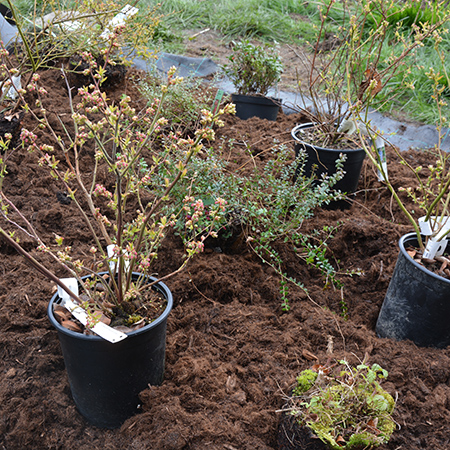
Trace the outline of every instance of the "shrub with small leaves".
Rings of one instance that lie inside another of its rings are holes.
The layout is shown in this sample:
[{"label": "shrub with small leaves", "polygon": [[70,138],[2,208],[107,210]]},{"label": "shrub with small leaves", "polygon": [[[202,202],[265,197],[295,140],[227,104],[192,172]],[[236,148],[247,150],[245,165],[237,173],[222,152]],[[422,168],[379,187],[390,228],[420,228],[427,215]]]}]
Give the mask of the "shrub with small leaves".
[{"label": "shrub with small leaves", "polygon": [[282,62],[275,46],[266,45],[262,46],[255,45],[246,40],[234,44],[233,48],[233,52],[228,58],[230,63],[222,67],[225,73],[233,83],[238,93],[244,95],[266,95],[269,89],[280,81],[282,70]]},{"label": "shrub with small leaves", "polygon": [[[248,246],[260,257],[263,262],[272,266],[280,276],[280,290],[283,310],[289,310],[289,298],[287,281],[295,284],[306,291],[305,287],[295,279],[293,269],[287,267],[276,250],[276,241],[291,242],[301,258],[304,252],[311,252],[305,247],[307,239],[302,228],[303,221],[311,217],[316,207],[334,200],[341,198],[341,194],[333,190],[333,186],[343,175],[342,160],[339,160],[336,174],[322,179],[315,183],[313,178],[306,177],[302,171],[306,156],[302,151],[296,160],[292,160],[292,151],[284,145],[274,144],[270,158],[262,168],[256,168],[246,177],[227,169],[226,158],[220,158],[219,154],[222,150],[204,148],[202,153],[193,157],[185,178],[173,189],[171,201],[177,203],[179,209],[184,208],[183,201],[187,196],[197,199],[223,199],[227,202],[225,211],[217,225],[223,229],[230,225],[234,211],[237,215]],[[167,157],[165,168],[167,172],[161,172],[161,183],[165,177],[170,179],[179,157],[175,150]],[[322,258],[313,258],[307,263],[317,267],[328,262],[322,253]],[[334,282],[335,278],[331,264],[322,272]],[[189,237],[180,220],[181,225],[177,225],[178,232],[185,237]],[[234,141],[223,141],[224,152],[234,145]],[[293,181],[297,169],[299,170],[297,178]]]}]

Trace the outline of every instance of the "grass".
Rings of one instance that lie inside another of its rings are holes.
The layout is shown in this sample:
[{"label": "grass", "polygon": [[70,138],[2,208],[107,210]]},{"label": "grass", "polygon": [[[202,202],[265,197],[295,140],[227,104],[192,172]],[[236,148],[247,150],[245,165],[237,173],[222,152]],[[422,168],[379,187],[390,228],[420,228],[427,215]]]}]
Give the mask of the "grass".
[{"label": "grass", "polygon": [[[236,38],[258,38],[269,42],[274,41],[286,43],[295,40],[315,37],[311,26],[305,26],[305,21],[308,22],[318,14],[315,7],[306,3],[290,0],[221,0],[217,1],[207,0],[202,1],[190,0],[167,0],[161,3],[160,12],[168,16],[163,20],[174,32],[180,32],[185,29],[196,29],[211,28],[222,34],[229,40]],[[142,5],[154,6],[159,3],[154,0],[141,0]]]}]

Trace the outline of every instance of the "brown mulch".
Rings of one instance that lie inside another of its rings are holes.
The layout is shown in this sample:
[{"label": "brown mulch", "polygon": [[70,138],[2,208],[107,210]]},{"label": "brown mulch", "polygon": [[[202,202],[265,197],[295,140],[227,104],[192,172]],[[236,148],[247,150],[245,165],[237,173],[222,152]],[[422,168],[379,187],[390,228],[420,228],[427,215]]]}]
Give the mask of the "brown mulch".
[{"label": "brown mulch", "polygon": [[[118,430],[103,430],[90,426],[77,411],[72,400],[58,339],[46,316],[46,308],[52,293],[52,285],[30,269],[12,249],[0,241],[0,448],[5,450],[44,449],[85,450],[270,450],[278,448],[278,428],[281,417],[280,410],[299,372],[312,364],[303,355],[304,349],[325,361],[328,342],[333,341],[334,357],[354,363],[368,355],[370,363],[377,363],[390,372],[384,387],[398,400],[394,416],[398,426],[386,450],[448,450],[450,446],[450,349],[419,348],[411,342],[397,342],[377,337],[373,329],[398,255],[397,242],[400,236],[411,229],[385,187],[377,181],[374,170],[365,164],[354,204],[348,211],[317,209],[313,218],[304,223],[305,232],[329,225],[339,225],[329,242],[328,256],[340,273],[344,289],[324,288],[325,281],[317,269],[309,267],[286,243],[276,245],[287,269],[308,288],[310,299],[297,287],[289,286],[290,312],[282,312],[279,280],[272,268],[266,266],[245,244],[239,253],[228,254],[210,250],[199,255],[185,270],[167,283],[173,293],[175,305],[168,321],[166,376],[162,385],[149,387],[141,393],[141,412],[128,420]],[[37,163],[35,156],[20,148],[11,158],[5,189],[30,214],[39,230],[50,237],[53,232],[66,236],[66,240],[81,253],[90,247],[89,234],[72,204],[61,201],[61,190]],[[303,117],[281,115],[276,122],[254,119],[243,121],[231,116],[216,134],[235,140],[235,146],[222,149],[231,169],[251,170],[247,148],[251,147],[257,165],[268,159],[274,139],[293,147],[290,131]],[[165,242],[155,270],[162,276],[179,264],[181,242],[171,235]],[[44,76],[52,97],[52,110],[67,114],[68,101],[63,82],[55,71]],[[390,177],[397,186],[410,187],[414,182],[391,149],[388,153]],[[125,92],[142,105],[132,81],[128,78],[108,93],[112,99]],[[410,150],[407,155],[411,160],[426,162],[427,153]],[[342,318],[343,304],[348,308],[347,319]],[[347,276],[344,271],[358,271],[360,275]],[[42,132],[39,139],[52,141]],[[24,125],[28,127],[29,116],[24,116]]]}]

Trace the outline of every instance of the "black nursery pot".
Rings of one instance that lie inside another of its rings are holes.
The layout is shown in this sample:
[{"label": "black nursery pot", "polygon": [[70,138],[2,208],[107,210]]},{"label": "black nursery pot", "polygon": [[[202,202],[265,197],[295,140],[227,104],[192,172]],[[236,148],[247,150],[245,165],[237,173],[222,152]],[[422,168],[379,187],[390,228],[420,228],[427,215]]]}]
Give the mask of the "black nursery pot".
[{"label": "black nursery pot", "polygon": [[[366,154],[365,149],[346,149],[342,150],[323,148],[305,143],[302,139],[302,130],[313,127],[314,123],[308,123],[295,126],[291,133],[295,141],[294,151],[297,158],[300,151],[305,151],[307,155],[304,168],[304,174],[308,177],[312,175],[313,170],[319,180],[322,174],[332,175],[336,173],[336,163],[341,153],[346,155],[347,159],[343,165],[343,169],[345,172],[345,176],[334,185],[334,189],[345,193],[349,196],[355,192],[357,188],[362,167]],[[339,200],[330,203],[326,208],[331,209],[347,209],[353,206],[351,202],[344,200]],[[296,175],[298,175],[298,169]]]},{"label": "black nursery pot", "polygon": [[246,120],[252,117],[256,117],[273,121],[277,120],[278,113],[280,108],[281,100],[270,97],[242,95],[238,94],[232,94],[231,98],[236,107],[236,116],[243,120]]},{"label": "black nursery pot", "polygon": [[[412,259],[405,250],[410,246],[418,246],[416,233],[409,233],[401,238],[399,242],[400,252],[376,325],[376,333],[381,337],[391,338],[397,340],[411,340],[419,346],[442,348],[450,345],[450,281],[430,271]],[[447,243],[447,251],[450,251],[450,245]]]},{"label": "black nursery pot", "polygon": [[[58,323],[53,313],[53,306],[61,300],[56,293],[50,301],[47,312],[52,325],[57,329],[73,399],[80,413],[94,426],[111,429],[119,427],[126,419],[138,412],[139,400],[139,393],[150,385],[160,385],[164,378],[167,319],[173,305],[172,293],[164,283],[160,282],[153,286],[167,299],[167,305],[164,311],[154,322],[128,334],[128,338],[113,344],[95,335],[86,335],[68,330]],[[154,277],[148,277],[149,281],[155,281]],[[133,274],[136,278],[140,274]]]},{"label": "black nursery pot", "polygon": [[[15,147],[19,139],[20,134],[21,130],[21,126],[22,120],[24,116],[24,111],[20,111],[11,115],[3,113],[0,113],[0,137],[4,139],[6,134],[8,133],[12,135],[12,138],[9,145],[9,149]],[[4,152],[0,149],[0,154]]]},{"label": "black nursery pot", "polygon": [[278,450],[325,450],[329,449],[326,444],[313,434],[308,427],[299,424],[294,416],[287,414],[283,414],[281,417],[278,429],[278,434],[277,438],[278,442]]}]

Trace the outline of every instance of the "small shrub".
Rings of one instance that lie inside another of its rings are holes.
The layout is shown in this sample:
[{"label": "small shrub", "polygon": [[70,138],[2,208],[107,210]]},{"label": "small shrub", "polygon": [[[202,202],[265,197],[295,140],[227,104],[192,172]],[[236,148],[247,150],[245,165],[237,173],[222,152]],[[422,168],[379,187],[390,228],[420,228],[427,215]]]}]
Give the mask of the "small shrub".
[{"label": "small shrub", "polygon": [[[229,229],[237,215],[247,243],[263,262],[273,267],[280,277],[280,292],[283,310],[289,310],[288,281],[306,290],[304,286],[288,274],[289,270],[276,250],[276,241],[291,242],[300,254],[311,252],[306,247],[306,240],[301,225],[305,219],[312,217],[314,209],[318,206],[340,198],[340,194],[331,188],[343,175],[341,162],[335,175],[323,179],[316,185],[313,179],[301,175],[301,170],[294,183],[294,175],[299,167],[303,167],[305,155],[301,153],[296,160],[292,161],[292,151],[283,145],[273,145],[272,156],[262,168],[256,168],[246,177],[227,170],[226,160],[217,156],[217,150],[207,149],[200,155],[194,157],[183,181],[173,189],[171,201],[177,203],[179,212],[184,208],[183,199],[190,197],[195,200],[209,200],[215,202],[219,199],[226,200],[226,209],[218,225],[223,230]],[[328,265],[324,275],[334,280],[334,273],[324,254],[319,258],[313,258],[307,263],[313,266]],[[166,171],[162,174],[161,184],[165,178],[170,179],[176,165],[177,155],[173,153],[167,156]],[[179,227],[178,231],[182,237],[186,236],[184,229]],[[233,142],[229,141],[222,144],[232,146]]]},{"label": "small shrub", "polygon": [[281,59],[275,47],[267,44],[263,46],[257,46],[246,40],[234,44],[232,53],[228,58],[230,63],[223,68],[225,73],[233,83],[238,93],[244,95],[266,95],[269,89],[277,83],[281,79],[282,67]]}]

